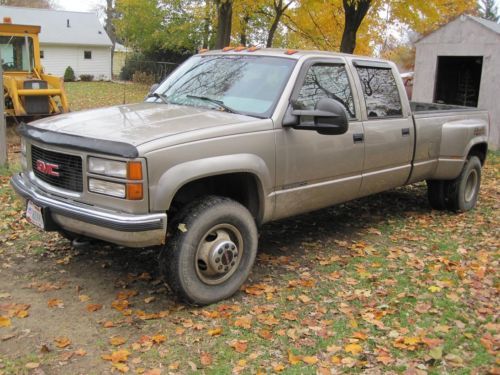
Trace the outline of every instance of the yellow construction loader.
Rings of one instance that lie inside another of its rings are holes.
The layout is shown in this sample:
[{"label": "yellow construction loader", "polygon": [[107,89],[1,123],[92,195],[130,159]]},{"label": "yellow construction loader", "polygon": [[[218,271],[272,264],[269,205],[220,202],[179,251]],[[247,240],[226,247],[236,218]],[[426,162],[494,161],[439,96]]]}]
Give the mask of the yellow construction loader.
[{"label": "yellow construction loader", "polygon": [[50,75],[44,73],[40,61],[40,51],[38,34],[40,34],[41,26],[12,24],[10,17],[4,17],[0,27],[0,60],[3,70],[3,86],[5,105],[5,115],[14,119],[23,118],[35,118],[69,112],[68,100],[65,92],[62,78]]}]

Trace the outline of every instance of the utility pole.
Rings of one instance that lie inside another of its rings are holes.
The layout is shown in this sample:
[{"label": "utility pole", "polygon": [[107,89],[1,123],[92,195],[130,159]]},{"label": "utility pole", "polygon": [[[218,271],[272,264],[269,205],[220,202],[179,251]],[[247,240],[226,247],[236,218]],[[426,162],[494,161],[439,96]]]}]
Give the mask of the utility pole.
[{"label": "utility pole", "polygon": [[6,122],[4,110],[4,105],[5,100],[3,96],[3,69],[1,55],[0,56],[0,84],[2,95],[0,99],[0,167],[4,167],[7,166],[7,143],[6,126]]}]

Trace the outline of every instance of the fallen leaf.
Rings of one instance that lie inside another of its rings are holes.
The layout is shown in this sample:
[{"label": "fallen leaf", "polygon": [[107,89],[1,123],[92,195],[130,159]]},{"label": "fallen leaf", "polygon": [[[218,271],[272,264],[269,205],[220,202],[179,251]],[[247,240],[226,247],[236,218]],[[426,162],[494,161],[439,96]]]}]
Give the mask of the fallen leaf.
[{"label": "fallen leaf", "polygon": [[125,364],[123,363],[113,363],[112,366],[120,372],[123,373],[125,373],[129,371],[129,367]]},{"label": "fallen leaf", "polygon": [[362,346],[358,344],[354,343],[353,344],[349,344],[344,347],[344,349],[347,353],[356,354],[354,355],[361,353],[363,350]]},{"label": "fallen leaf", "polygon": [[156,300],[156,297],[152,296],[150,297],[148,297],[144,299],[144,303],[148,304]]},{"label": "fallen leaf", "polygon": [[18,310],[15,315],[18,318],[25,318],[29,316],[29,312],[26,310]]},{"label": "fallen leaf", "polygon": [[441,346],[437,347],[435,347],[429,350],[429,356],[435,360],[441,360],[443,355],[443,347]]},{"label": "fallen leaf", "polygon": [[211,354],[207,352],[202,352],[200,356],[200,361],[203,366],[207,366],[211,365],[213,361],[212,358]]},{"label": "fallen leaf", "polygon": [[54,299],[50,299],[47,303],[48,307],[51,308],[55,308],[55,307],[59,308],[63,308],[64,306],[63,300],[55,298]]},{"label": "fallen leaf", "polygon": [[90,300],[90,297],[87,295],[79,295],[78,297],[81,303],[82,302],[86,302]]},{"label": "fallen leaf", "polygon": [[88,353],[85,350],[80,348],[81,349],[77,349],[74,353],[75,355],[80,356],[84,356]]},{"label": "fallen leaf", "polygon": [[267,340],[271,340],[272,338],[272,334],[269,330],[263,329],[262,329],[258,331],[258,335],[262,338]]},{"label": "fallen leaf", "polygon": [[106,321],[103,323],[103,327],[106,328],[110,328],[115,327],[114,323],[111,321]]},{"label": "fallen leaf", "polygon": [[303,303],[306,304],[310,302],[311,302],[311,298],[305,295],[300,295],[299,297],[298,295],[298,299]]},{"label": "fallen leaf", "polygon": [[35,369],[39,367],[40,365],[39,363],[35,362],[29,362],[27,363],[26,363],[25,367],[28,369]]},{"label": "fallen leaf", "polygon": [[182,232],[184,233],[188,231],[186,224],[182,223],[181,222],[178,226],[178,229]]},{"label": "fallen leaf", "polygon": [[161,334],[157,334],[157,335],[152,336],[151,339],[154,343],[159,344],[160,344],[166,341],[166,336]]},{"label": "fallen leaf", "polygon": [[114,336],[109,339],[109,343],[114,346],[116,346],[123,345],[127,340],[127,339],[121,336]]},{"label": "fallen leaf", "polygon": [[122,362],[126,362],[128,360],[128,356],[131,354],[128,350],[122,349],[124,350],[120,350],[113,352],[109,355],[102,355],[102,359],[106,360],[111,361],[114,363]]},{"label": "fallen leaf", "polygon": [[180,365],[180,361],[177,361],[172,363],[168,366],[169,370],[178,370],[178,369]]},{"label": "fallen leaf", "polygon": [[318,362],[318,358],[315,356],[304,356],[303,355],[302,360],[304,363],[312,365],[317,363]]},{"label": "fallen leaf", "polygon": [[247,352],[246,351],[248,347],[248,341],[246,340],[235,340],[231,342],[230,345],[236,352],[241,353]]},{"label": "fallen leaf", "polygon": [[297,364],[301,362],[302,357],[300,356],[294,355],[289,349],[288,354],[288,361],[293,365]]},{"label": "fallen leaf", "polygon": [[252,324],[252,318],[248,316],[245,316],[237,318],[234,324],[237,327],[242,327],[240,328],[250,329]]},{"label": "fallen leaf", "polygon": [[64,348],[70,345],[71,343],[70,339],[66,337],[62,336],[63,337],[58,337],[54,339],[55,345],[59,348]]},{"label": "fallen leaf", "polygon": [[218,336],[222,334],[222,328],[220,327],[216,327],[218,328],[210,329],[208,331],[208,335],[213,336]]},{"label": "fallen leaf", "polygon": [[275,372],[280,372],[284,370],[285,368],[285,366],[281,363],[276,363],[278,364],[274,364],[272,367]]},{"label": "fallen leaf", "polygon": [[103,306],[100,304],[88,304],[86,307],[87,311],[90,312],[94,312],[99,310],[102,309]]}]

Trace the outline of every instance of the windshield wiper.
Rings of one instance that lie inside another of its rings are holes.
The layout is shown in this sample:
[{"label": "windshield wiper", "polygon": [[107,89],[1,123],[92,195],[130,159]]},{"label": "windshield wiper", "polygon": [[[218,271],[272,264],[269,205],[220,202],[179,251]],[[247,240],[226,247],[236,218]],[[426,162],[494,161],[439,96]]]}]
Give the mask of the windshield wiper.
[{"label": "windshield wiper", "polygon": [[168,98],[164,94],[156,93],[158,92],[153,92],[148,95],[148,98],[153,97],[161,99],[165,104],[169,104],[168,102]]},{"label": "windshield wiper", "polygon": [[223,101],[204,96],[189,95],[189,94],[185,97],[192,99],[197,99],[209,102],[215,104],[221,108],[225,110],[224,111],[231,113],[236,113],[233,109],[225,105]]}]

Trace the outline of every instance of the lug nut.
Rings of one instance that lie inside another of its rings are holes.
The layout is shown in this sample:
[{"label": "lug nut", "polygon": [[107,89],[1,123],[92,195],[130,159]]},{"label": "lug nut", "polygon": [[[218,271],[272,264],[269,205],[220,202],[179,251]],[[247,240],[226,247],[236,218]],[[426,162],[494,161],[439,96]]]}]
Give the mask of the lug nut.
[{"label": "lug nut", "polygon": [[220,248],[218,251],[219,254],[222,254],[223,252],[222,248],[221,250]]},{"label": "lug nut", "polygon": [[221,262],[220,261],[220,258],[216,258],[215,261],[217,263]]},{"label": "lug nut", "polygon": [[234,266],[235,264],[234,260],[231,264],[231,266]]},{"label": "lug nut", "polygon": [[220,266],[219,265],[218,270],[222,270],[222,266]]}]

